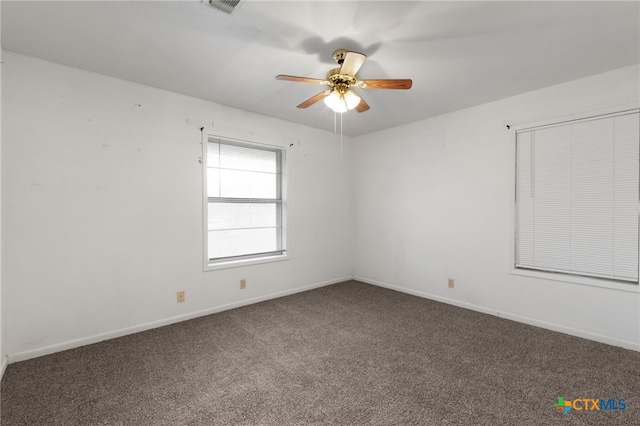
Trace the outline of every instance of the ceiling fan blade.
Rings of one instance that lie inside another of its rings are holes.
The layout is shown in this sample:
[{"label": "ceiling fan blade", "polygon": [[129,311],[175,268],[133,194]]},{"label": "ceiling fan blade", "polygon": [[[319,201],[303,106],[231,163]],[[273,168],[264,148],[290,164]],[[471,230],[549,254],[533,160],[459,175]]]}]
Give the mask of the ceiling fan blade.
[{"label": "ceiling fan blade", "polygon": [[298,105],[297,104],[297,108],[306,108],[316,103],[324,98],[331,93],[331,90],[328,90],[321,92]]},{"label": "ceiling fan blade", "polygon": [[340,74],[344,74],[352,76],[355,76],[362,66],[367,58],[366,55],[356,52],[347,52],[346,54],[340,70]]},{"label": "ceiling fan blade", "polygon": [[355,110],[359,113],[364,112],[370,109],[370,107],[365,101],[361,96],[359,104],[355,107]]},{"label": "ceiling fan blade", "polygon": [[329,82],[325,80],[314,78],[303,77],[287,75],[277,75],[276,78],[278,80],[291,81],[298,82],[311,83],[327,85],[329,84]]},{"label": "ceiling fan blade", "polygon": [[367,80],[359,81],[357,86],[364,89],[409,89],[412,87],[412,79],[374,79],[372,80]]}]

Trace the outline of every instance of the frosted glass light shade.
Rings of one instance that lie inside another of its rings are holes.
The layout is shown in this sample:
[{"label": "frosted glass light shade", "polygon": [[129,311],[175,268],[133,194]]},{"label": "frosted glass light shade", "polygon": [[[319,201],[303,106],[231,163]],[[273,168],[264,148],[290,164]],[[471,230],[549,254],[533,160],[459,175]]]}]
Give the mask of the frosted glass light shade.
[{"label": "frosted glass light shade", "polygon": [[344,98],[348,110],[352,110],[353,109],[359,104],[361,99],[354,91],[350,90],[345,93]]},{"label": "frosted glass light shade", "polygon": [[343,97],[335,89],[332,93],[324,98],[325,105],[334,111],[338,113],[342,113],[347,111],[347,106]]},{"label": "frosted glass light shade", "polygon": [[348,90],[344,95],[340,94],[337,90],[333,90],[329,95],[324,98],[325,105],[337,113],[343,113],[354,108],[358,105],[360,101],[360,97],[352,90]]}]

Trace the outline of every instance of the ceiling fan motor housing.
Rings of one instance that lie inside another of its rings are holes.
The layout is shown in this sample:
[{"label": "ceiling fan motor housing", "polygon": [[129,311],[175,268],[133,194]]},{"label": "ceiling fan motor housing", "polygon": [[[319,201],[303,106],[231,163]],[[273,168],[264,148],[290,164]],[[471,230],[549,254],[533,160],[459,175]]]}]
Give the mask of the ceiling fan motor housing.
[{"label": "ceiling fan motor housing", "polygon": [[335,87],[339,89],[343,86],[345,91],[351,86],[356,85],[357,81],[357,77],[345,74],[340,74],[341,68],[336,68],[329,71],[326,76],[326,79],[331,87]]}]

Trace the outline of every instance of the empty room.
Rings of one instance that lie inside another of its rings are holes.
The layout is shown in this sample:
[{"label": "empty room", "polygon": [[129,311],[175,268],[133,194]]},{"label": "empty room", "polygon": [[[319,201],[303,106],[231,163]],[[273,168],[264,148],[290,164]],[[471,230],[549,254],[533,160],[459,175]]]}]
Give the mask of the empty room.
[{"label": "empty room", "polygon": [[640,1],[282,1],[242,0],[120,1],[0,1],[1,89],[0,422],[4,425],[601,425],[640,425],[640,290],[639,286],[640,100]]}]

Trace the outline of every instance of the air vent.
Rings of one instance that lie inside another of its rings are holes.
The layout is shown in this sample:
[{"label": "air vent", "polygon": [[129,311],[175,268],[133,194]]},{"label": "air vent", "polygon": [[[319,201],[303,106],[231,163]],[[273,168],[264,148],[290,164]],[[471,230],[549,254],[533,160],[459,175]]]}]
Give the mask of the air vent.
[{"label": "air vent", "polygon": [[231,14],[239,3],[241,0],[209,0],[209,4],[213,7],[226,13]]}]

